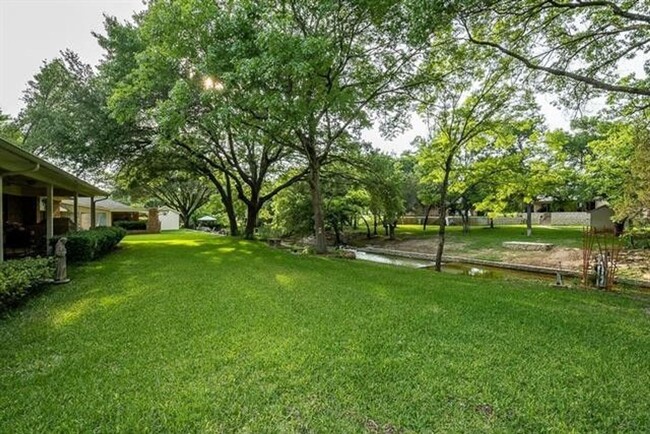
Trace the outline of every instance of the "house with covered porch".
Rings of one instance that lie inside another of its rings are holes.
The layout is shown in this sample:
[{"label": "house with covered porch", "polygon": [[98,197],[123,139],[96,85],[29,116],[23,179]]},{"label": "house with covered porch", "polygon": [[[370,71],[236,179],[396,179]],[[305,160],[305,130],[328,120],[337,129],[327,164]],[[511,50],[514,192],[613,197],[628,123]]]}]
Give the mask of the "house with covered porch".
[{"label": "house with covered porch", "polygon": [[[123,221],[138,221],[141,215],[146,216],[147,211],[143,209],[138,209],[114,200],[101,198],[94,201],[95,209],[95,226],[112,226],[114,222]],[[78,229],[88,230],[91,226],[91,197],[79,197],[77,205],[78,223]],[[61,217],[71,217],[75,214],[73,210],[74,204],[73,199],[64,199],[61,203]]]},{"label": "house with covered porch", "polygon": [[[90,208],[90,226],[95,227],[96,201],[108,196],[108,193],[25,151],[8,141],[0,138],[0,241],[0,262],[7,258],[18,257],[34,254],[49,254],[48,240],[57,235],[80,228],[79,198],[87,198]],[[70,200],[72,211],[62,206],[63,200]]]}]

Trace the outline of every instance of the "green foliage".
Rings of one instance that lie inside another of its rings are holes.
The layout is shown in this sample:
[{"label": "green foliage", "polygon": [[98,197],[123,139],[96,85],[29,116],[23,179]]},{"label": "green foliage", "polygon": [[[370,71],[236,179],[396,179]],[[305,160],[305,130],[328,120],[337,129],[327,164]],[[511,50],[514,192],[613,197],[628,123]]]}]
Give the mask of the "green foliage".
[{"label": "green foliage", "polygon": [[[73,232],[66,235],[67,241],[66,245],[67,255],[68,262],[86,262],[95,260],[106,254],[115,248],[125,236],[127,232],[123,227],[98,227],[93,229],[83,231]],[[55,245],[59,237],[55,237],[52,241],[52,245]]]},{"label": "green foliage", "polygon": [[122,228],[128,231],[137,230],[146,230],[147,226],[147,222],[145,221],[113,221],[113,226]]},{"label": "green foliage", "polygon": [[29,83],[23,98],[25,106],[18,115],[17,122],[22,131],[23,139],[20,145],[31,152],[56,161],[65,161],[67,167],[77,174],[83,172],[87,176],[97,172],[103,173],[104,163],[116,161],[117,153],[132,143],[123,133],[124,128],[118,125],[109,115],[105,107],[104,83],[96,74],[91,66],[83,63],[75,53],[65,50],[60,57],[43,64],[39,71]]},{"label": "green foliage", "polygon": [[18,143],[22,142],[22,134],[19,127],[15,121],[11,116],[2,112],[0,107],[0,137],[6,140],[8,140],[14,143]]},{"label": "green foliage", "polygon": [[624,244],[627,248],[636,249],[650,249],[650,227],[631,227],[633,228],[626,229],[622,236],[621,236]]},{"label": "green foliage", "polygon": [[571,174],[571,170],[563,166],[563,161],[557,158],[546,143],[542,134],[543,127],[539,118],[531,118],[524,121],[512,122],[503,126],[500,136],[500,146],[504,153],[499,160],[494,161],[495,166],[499,171],[497,176],[493,178],[492,188],[477,205],[477,209],[500,213],[521,210],[524,205],[530,205],[536,200],[542,197],[550,197],[554,198],[563,196],[562,190],[569,181]]},{"label": "green foliage", "polygon": [[282,236],[299,235],[305,235],[313,232],[313,220],[311,203],[308,188],[304,183],[299,183],[279,193],[274,199],[272,203],[273,216],[272,229]]},{"label": "green foliage", "polygon": [[193,227],[196,211],[208,203],[214,191],[209,185],[205,178],[196,176],[189,166],[185,166],[185,170],[176,170],[180,167],[184,167],[184,163],[167,154],[150,152],[145,159],[130,162],[128,167],[123,169],[117,177],[117,181],[124,192],[128,193],[130,199],[155,207],[166,206],[178,212],[184,227],[189,228]]},{"label": "green foliage", "polygon": [[647,99],[650,95],[647,79],[643,74],[628,73],[631,58],[647,69],[649,65],[646,53],[650,44],[648,25],[650,21],[650,1],[555,1],[533,0],[505,0],[488,3],[463,0],[453,0],[449,4],[462,19],[462,26],[457,37],[470,40],[489,51],[492,56],[507,56],[517,60],[517,65],[529,73],[537,71],[542,75],[539,84],[550,90],[560,92],[569,104],[580,104],[588,102],[590,97],[599,92],[618,93],[629,97],[642,96]]},{"label": "green foliage", "polygon": [[388,155],[375,152],[366,157],[366,163],[364,170],[361,174],[361,184],[368,196],[368,208],[371,213],[381,219],[383,225],[389,229],[389,234],[392,239],[394,229],[398,219],[403,213],[405,209],[404,193],[405,185],[405,174],[396,159]]},{"label": "green foliage", "polygon": [[24,259],[7,261],[0,264],[0,311],[6,308],[27,295],[30,291],[38,287],[46,280],[53,278],[54,266],[54,261],[50,258],[26,258]]},{"label": "green foliage", "polygon": [[[392,156],[373,151],[355,156],[350,165],[337,164],[329,166],[323,175],[322,184],[326,228],[334,232],[338,242],[342,242],[341,234],[346,226],[351,226],[357,218],[368,223],[368,215],[375,216],[381,224],[394,229],[397,220],[404,211],[404,174]],[[273,202],[273,228],[284,235],[302,235],[313,233],[312,205],[308,187],[305,183],[299,183],[280,193]]]}]

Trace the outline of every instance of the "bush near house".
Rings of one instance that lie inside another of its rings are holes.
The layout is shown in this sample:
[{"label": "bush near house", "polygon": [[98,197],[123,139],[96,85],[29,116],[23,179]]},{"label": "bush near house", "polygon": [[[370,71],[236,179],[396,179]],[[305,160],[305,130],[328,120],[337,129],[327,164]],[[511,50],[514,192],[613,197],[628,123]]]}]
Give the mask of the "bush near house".
[{"label": "bush near house", "polygon": [[52,258],[25,258],[27,259],[14,260],[8,261],[0,264],[0,310],[2,310],[18,301],[25,296],[31,291],[40,286],[45,280],[52,279],[54,270],[54,262]]},{"label": "bush near house", "polygon": [[624,243],[627,248],[640,249],[650,249],[650,227],[635,227],[626,230],[622,237]]},{"label": "bush near house", "polygon": [[137,230],[147,230],[147,221],[128,221],[122,220],[113,222],[113,226],[122,228],[128,231]]},{"label": "bush near house", "polygon": [[[127,233],[125,229],[118,227],[100,227],[85,231],[73,232],[66,235],[67,241],[66,245],[67,255],[68,262],[85,262],[97,259],[112,250],[124,237]],[[51,241],[54,246],[60,237],[56,237]]]}]

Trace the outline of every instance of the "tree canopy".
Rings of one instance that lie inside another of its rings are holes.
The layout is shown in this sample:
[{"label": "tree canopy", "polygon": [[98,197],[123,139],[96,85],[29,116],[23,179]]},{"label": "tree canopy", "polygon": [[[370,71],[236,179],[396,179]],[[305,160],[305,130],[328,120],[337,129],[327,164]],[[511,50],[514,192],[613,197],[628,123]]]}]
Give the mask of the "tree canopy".
[{"label": "tree canopy", "polygon": [[[97,65],[89,65],[68,49],[42,66],[24,90],[24,107],[14,119],[0,112],[0,134],[82,176],[107,179],[133,201],[162,203],[179,211],[188,227],[198,209],[219,210],[231,234],[254,238],[261,225],[285,235],[312,235],[316,252],[327,252],[327,242],[345,243],[345,228],[378,237],[378,226],[392,239],[400,216],[438,213],[437,269],[442,260],[447,215],[459,214],[467,232],[472,213],[526,213],[530,233],[533,203],[541,199],[585,209],[593,200],[608,200],[619,221],[642,219],[650,205],[648,123],[649,91],[650,5],[647,1],[508,0],[504,1],[288,0],[153,0],[127,23],[105,16],[103,31],[93,35],[105,54]],[[598,95],[605,106],[596,116],[575,118],[569,131],[548,129],[536,101],[542,92],[568,107],[583,106]],[[418,114],[428,126],[411,151],[399,156],[376,150],[362,139],[369,127],[393,138],[408,124],[412,112]]]}]

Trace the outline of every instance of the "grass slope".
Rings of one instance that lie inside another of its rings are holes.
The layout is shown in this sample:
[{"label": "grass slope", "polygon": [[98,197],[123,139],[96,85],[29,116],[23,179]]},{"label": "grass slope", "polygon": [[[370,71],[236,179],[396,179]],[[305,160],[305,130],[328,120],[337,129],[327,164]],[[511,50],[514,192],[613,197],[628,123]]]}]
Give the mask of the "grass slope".
[{"label": "grass slope", "polygon": [[[574,226],[533,226],[531,237],[526,236],[526,225],[511,225],[507,226],[496,226],[492,228],[480,226],[472,226],[468,234],[462,233],[462,226],[446,226],[446,240],[451,243],[462,243],[467,249],[483,249],[487,248],[502,249],[502,242],[510,241],[551,243],[560,247],[582,248],[583,228]],[[433,238],[437,237],[438,226],[429,226],[424,232],[421,225],[399,225],[396,231],[396,236],[403,239],[418,238]]]},{"label": "grass slope", "polygon": [[102,261],[73,270],[73,283],[48,290],[0,322],[0,432],[218,432],[227,431],[276,432],[299,431],[331,432],[464,431],[650,431],[650,319],[642,302],[610,294],[558,290],[526,283],[492,282],[466,277],[320,257],[295,256],[254,243],[190,233],[176,233],[156,236],[128,236],[121,250]]}]

